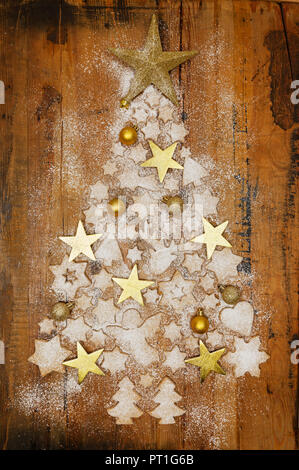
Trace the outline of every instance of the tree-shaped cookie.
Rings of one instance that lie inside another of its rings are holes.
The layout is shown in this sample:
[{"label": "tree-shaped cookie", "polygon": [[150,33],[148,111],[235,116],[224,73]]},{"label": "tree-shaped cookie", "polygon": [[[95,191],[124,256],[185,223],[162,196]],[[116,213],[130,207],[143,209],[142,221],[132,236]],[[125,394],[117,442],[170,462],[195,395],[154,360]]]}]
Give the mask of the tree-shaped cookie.
[{"label": "tree-shaped cookie", "polygon": [[128,377],[124,377],[119,383],[119,390],[114,394],[112,398],[119,403],[116,406],[107,410],[108,414],[116,418],[116,424],[133,424],[132,418],[136,418],[140,417],[143,413],[135,404],[141,397],[134,390],[134,386]]},{"label": "tree-shaped cookie", "polygon": [[167,377],[163,379],[159,386],[159,391],[155,397],[154,400],[158,405],[154,410],[149,413],[154,417],[160,419],[159,424],[171,424],[175,423],[174,417],[180,416],[186,412],[174,404],[181,400],[181,396],[175,392],[175,384]]}]

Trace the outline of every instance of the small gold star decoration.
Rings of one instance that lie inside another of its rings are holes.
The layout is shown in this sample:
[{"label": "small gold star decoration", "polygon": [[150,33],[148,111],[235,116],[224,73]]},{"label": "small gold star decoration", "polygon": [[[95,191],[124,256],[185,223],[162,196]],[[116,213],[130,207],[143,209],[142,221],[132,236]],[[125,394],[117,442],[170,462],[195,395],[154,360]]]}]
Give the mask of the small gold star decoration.
[{"label": "small gold star decoration", "polygon": [[97,366],[96,362],[104,350],[102,349],[93,352],[88,354],[78,341],[77,343],[77,358],[75,359],[63,362],[63,365],[70,367],[77,368],[78,370],[78,383],[81,384],[89,372],[99,375],[105,375],[103,371]]},{"label": "small gold star decoration", "polygon": [[137,265],[134,266],[130,274],[128,279],[122,278],[112,278],[114,282],[116,282],[123,290],[123,291],[118,301],[118,304],[131,297],[132,298],[137,301],[140,305],[144,305],[143,298],[141,292],[144,289],[155,283],[153,281],[149,281],[139,280],[138,276]]},{"label": "small gold star decoration", "polygon": [[157,145],[153,141],[149,140],[149,143],[153,157],[147,160],[140,165],[143,167],[152,167],[157,168],[160,182],[164,182],[163,181],[169,168],[178,169],[183,169],[183,166],[182,166],[172,158],[176,148],[177,142],[170,145],[170,146],[163,150]]},{"label": "small gold star decoration", "polygon": [[200,341],[200,356],[195,357],[190,359],[186,359],[185,362],[196,366],[200,368],[200,378],[202,383],[212,370],[213,372],[220,374],[225,375],[226,373],[220,366],[217,362],[225,352],[225,348],[220,349],[216,351],[210,353],[202,341]]},{"label": "small gold star decoration", "polygon": [[91,245],[100,238],[102,234],[87,235],[81,221],[79,221],[77,228],[76,235],[74,236],[59,237],[62,241],[72,247],[72,249],[69,258],[70,262],[74,260],[78,255],[82,253],[92,260],[95,260],[95,257],[91,248]]},{"label": "small gold star decoration", "polygon": [[227,247],[231,247],[231,245],[222,235],[222,234],[228,224],[228,220],[219,225],[215,227],[208,222],[204,217],[202,217],[204,228],[204,233],[201,235],[196,237],[191,240],[192,242],[201,243],[205,243],[207,246],[207,259],[211,258],[217,245]]},{"label": "small gold star decoration", "polygon": [[135,70],[135,75],[131,82],[129,92],[121,101],[121,107],[127,107],[131,101],[151,84],[155,85],[164,95],[176,105],[178,104],[176,95],[169,73],[173,69],[182,63],[196,55],[198,51],[185,51],[163,52],[158,28],[157,17],[153,15],[143,51],[142,50],[116,49],[110,49],[111,52]]}]

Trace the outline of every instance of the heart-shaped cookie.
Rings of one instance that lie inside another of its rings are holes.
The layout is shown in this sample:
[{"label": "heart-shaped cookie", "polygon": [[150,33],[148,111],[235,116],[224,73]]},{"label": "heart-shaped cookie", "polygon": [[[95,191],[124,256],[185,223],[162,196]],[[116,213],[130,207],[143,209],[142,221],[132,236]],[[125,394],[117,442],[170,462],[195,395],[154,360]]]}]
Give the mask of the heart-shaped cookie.
[{"label": "heart-shaped cookie", "polygon": [[245,301],[240,301],[242,302],[237,303],[234,308],[224,308],[220,314],[220,318],[224,326],[244,336],[248,336],[251,334],[254,312],[251,304]]}]

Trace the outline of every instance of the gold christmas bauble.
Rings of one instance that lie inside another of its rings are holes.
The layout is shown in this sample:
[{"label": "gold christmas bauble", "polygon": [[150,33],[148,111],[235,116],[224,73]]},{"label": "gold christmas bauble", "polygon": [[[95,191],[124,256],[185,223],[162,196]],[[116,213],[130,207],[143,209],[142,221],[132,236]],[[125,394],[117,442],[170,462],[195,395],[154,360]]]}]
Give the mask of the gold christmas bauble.
[{"label": "gold christmas bauble", "polygon": [[74,306],[74,302],[68,302],[68,303],[59,301],[52,308],[51,313],[51,317],[56,321],[63,321],[67,319],[69,317]]},{"label": "gold christmas bauble", "polygon": [[123,214],[124,213],[126,208],[124,203],[121,199],[117,198],[113,198],[115,199],[110,200],[108,205],[109,211],[117,217]]},{"label": "gold christmas bauble", "polygon": [[221,285],[218,287],[223,299],[227,304],[234,304],[238,302],[240,298],[241,293],[239,288],[237,286],[231,285],[227,285],[225,286]]},{"label": "gold christmas bauble", "polygon": [[199,308],[198,314],[191,319],[190,324],[191,328],[194,332],[198,334],[202,334],[207,332],[209,327],[209,323],[208,318],[204,315],[203,314],[203,310]]},{"label": "gold christmas bauble", "polygon": [[176,196],[168,197],[167,196],[163,198],[163,202],[168,205],[169,211],[170,213],[174,213],[179,211],[181,212],[183,208],[183,201],[181,197],[180,196]]},{"label": "gold christmas bauble", "polygon": [[136,143],[138,137],[136,128],[132,126],[126,126],[120,131],[119,135],[119,139],[122,144],[128,146],[130,146]]},{"label": "gold christmas bauble", "polygon": [[129,106],[129,102],[125,99],[124,98],[120,100],[120,107],[122,108],[126,108],[127,110]]}]

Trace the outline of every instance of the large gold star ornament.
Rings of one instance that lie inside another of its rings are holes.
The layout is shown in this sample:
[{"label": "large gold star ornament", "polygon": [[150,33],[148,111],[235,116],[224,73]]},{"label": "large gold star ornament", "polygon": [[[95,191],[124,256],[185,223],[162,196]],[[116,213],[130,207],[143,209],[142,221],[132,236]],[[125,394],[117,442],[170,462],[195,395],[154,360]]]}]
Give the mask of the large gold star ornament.
[{"label": "large gold star ornament", "polygon": [[77,343],[77,358],[72,360],[63,362],[63,365],[70,367],[77,368],[78,370],[78,383],[81,384],[84,379],[89,372],[99,375],[105,375],[103,371],[97,366],[96,362],[102,353],[103,349],[98,350],[88,354],[78,341]]},{"label": "large gold star ornament", "polygon": [[185,362],[196,366],[200,368],[200,374],[201,382],[203,382],[210,372],[213,371],[219,374],[225,375],[226,373],[220,366],[217,361],[221,358],[225,351],[225,348],[218,350],[214,352],[210,353],[202,341],[200,341],[200,356],[185,360]]},{"label": "large gold star ornament", "polygon": [[119,304],[130,297],[136,300],[139,304],[143,305],[143,298],[141,292],[144,289],[155,283],[153,281],[149,281],[139,280],[138,276],[137,265],[134,265],[132,270],[128,279],[120,278],[112,278],[114,282],[116,282],[123,290],[123,291],[118,301]]},{"label": "large gold star ornament", "polygon": [[128,107],[129,103],[147,87],[151,84],[155,85],[160,91],[176,105],[178,104],[176,95],[169,73],[173,69],[177,66],[196,55],[198,51],[187,51],[163,52],[159,32],[156,15],[153,15],[143,51],[142,50],[116,49],[110,49],[111,52],[135,70],[135,75],[131,82],[129,92],[121,101],[121,107]]},{"label": "large gold star ornament", "polygon": [[222,234],[228,224],[228,220],[219,225],[215,227],[212,225],[203,217],[204,233],[201,235],[196,237],[191,240],[192,242],[201,243],[205,243],[207,247],[207,258],[210,259],[217,245],[227,247],[231,247],[231,245],[222,235]]},{"label": "large gold star ornament", "polygon": [[177,143],[170,144],[170,146],[163,150],[157,145],[153,141],[149,140],[149,143],[153,157],[147,160],[140,165],[143,167],[157,167],[160,182],[164,182],[163,181],[169,168],[178,169],[183,169],[183,166],[182,166],[172,158],[176,148]]},{"label": "large gold star ornament", "polygon": [[70,262],[80,254],[82,253],[92,260],[95,260],[95,257],[91,248],[91,245],[100,238],[102,234],[87,235],[84,229],[83,225],[80,220],[77,227],[76,236],[59,237],[62,241],[71,246],[72,248],[69,259]]}]

